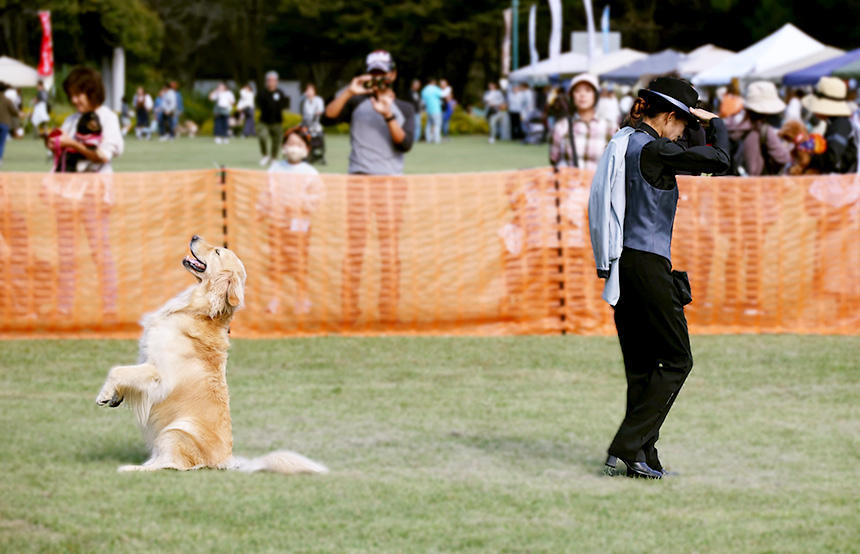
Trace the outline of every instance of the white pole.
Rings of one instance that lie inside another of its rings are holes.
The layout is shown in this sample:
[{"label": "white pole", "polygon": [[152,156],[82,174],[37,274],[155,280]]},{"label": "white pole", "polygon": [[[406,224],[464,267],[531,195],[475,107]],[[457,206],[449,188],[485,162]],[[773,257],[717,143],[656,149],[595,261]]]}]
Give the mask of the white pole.
[{"label": "white pole", "polygon": [[595,49],[595,29],[592,6],[591,0],[584,0],[584,5],[586,13],[587,32],[588,44],[588,63],[590,68],[593,61]]},{"label": "white pole", "polygon": [[551,31],[549,41],[549,57],[554,58],[560,56],[562,45],[562,11],[561,0],[548,0],[551,14]]},{"label": "white pole", "polygon": [[125,90],[125,62],[124,49],[120,47],[116,47],[113,53],[112,76],[112,89],[113,95],[111,108],[115,111],[120,111],[122,100]]},{"label": "white pole", "polygon": [[528,27],[528,34],[530,58],[530,64],[535,66],[539,61],[539,56],[536,45],[536,11],[537,7],[536,4],[532,4],[529,14]]}]

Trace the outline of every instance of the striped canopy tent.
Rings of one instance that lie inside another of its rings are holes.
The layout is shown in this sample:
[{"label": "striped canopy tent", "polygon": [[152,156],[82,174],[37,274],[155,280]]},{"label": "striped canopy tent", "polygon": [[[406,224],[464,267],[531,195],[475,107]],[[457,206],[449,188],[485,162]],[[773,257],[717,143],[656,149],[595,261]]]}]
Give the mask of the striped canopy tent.
[{"label": "striped canopy tent", "polygon": [[857,60],[846,65],[838,69],[833,71],[833,75],[845,79],[860,79],[860,60]]},{"label": "striped canopy tent", "polygon": [[792,86],[811,85],[815,84],[823,76],[836,75],[836,72],[856,62],[860,61],[860,48],[859,48],[843,54],[787,74],[782,79],[783,84]]}]

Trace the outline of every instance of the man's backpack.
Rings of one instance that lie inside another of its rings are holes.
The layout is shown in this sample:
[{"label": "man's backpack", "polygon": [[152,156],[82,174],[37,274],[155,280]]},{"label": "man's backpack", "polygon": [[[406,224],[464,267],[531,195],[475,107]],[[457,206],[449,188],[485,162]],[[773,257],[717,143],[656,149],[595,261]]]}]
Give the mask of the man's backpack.
[{"label": "man's backpack", "polygon": [[[749,134],[753,130],[747,130],[737,139],[729,139],[730,146],[731,166],[728,175],[744,176],[748,175],[743,154],[743,144]],[[767,138],[770,127],[768,124],[763,124],[760,130],[759,139],[759,145],[762,158],[764,162],[763,175],[777,175],[781,173],[783,168],[782,164],[775,161],[769,154],[767,147]]]}]

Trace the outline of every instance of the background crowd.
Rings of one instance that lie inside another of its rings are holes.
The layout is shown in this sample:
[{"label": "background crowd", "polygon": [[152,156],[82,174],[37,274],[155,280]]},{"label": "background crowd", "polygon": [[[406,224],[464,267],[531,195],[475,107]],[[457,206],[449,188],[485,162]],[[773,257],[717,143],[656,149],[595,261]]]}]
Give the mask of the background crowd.
[{"label": "background crowd", "polygon": [[[856,90],[849,90],[844,80],[833,77],[822,77],[814,88],[784,88],[780,91],[771,81],[756,81],[749,83],[744,91],[736,79],[728,86],[700,90],[701,108],[720,114],[729,129],[732,160],[731,174],[744,176],[816,173],[848,173],[857,171],[858,148],[860,144],[860,117]],[[583,73],[564,84],[530,87],[524,83],[490,82],[483,97],[483,110],[488,123],[490,143],[500,140],[518,140],[527,144],[548,143],[550,164],[593,169],[613,134],[623,125],[637,93],[654,76],[649,76],[633,86],[600,83],[595,75]],[[689,146],[703,144],[704,136],[690,132],[681,139]]]},{"label": "background crowd", "polygon": [[[481,122],[490,142],[515,141],[530,145],[547,145],[551,165],[594,169],[605,145],[622,125],[636,94],[652,75],[631,86],[599,81],[596,76],[585,73],[563,82],[533,87],[527,83],[489,82],[479,104],[459,104],[446,78],[411,79],[407,93],[401,99],[412,105],[412,142],[440,143],[452,135],[452,118],[456,112]],[[856,100],[857,91],[849,89],[844,80],[826,76],[814,87],[778,89],[771,81],[756,81],[742,86],[736,79],[729,86],[700,88],[701,107],[718,113],[725,121],[731,135],[732,175],[765,175],[856,172],[860,134],[860,114]],[[317,94],[315,83],[305,83],[299,106],[291,106],[289,96],[281,89],[277,72],[269,71],[261,88],[251,81],[232,91],[222,80],[206,96],[211,107],[212,133],[216,144],[227,144],[231,137],[258,138],[261,167],[280,160],[285,123],[304,125],[312,141],[307,161],[325,164],[325,140],[324,113],[327,102]],[[122,135],[132,132],[139,140],[172,140],[179,136],[196,137],[203,127],[185,114],[185,99],[177,81],[171,80],[152,93],[139,86],[118,114]],[[37,136],[47,134],[52,112],[50,97],[41,83],[26,106],[19,90],[0,84],[0,164],[6,137],[22,137],[26,126]],[[701,144],[702,136],[684,136],[687,145]]]}]

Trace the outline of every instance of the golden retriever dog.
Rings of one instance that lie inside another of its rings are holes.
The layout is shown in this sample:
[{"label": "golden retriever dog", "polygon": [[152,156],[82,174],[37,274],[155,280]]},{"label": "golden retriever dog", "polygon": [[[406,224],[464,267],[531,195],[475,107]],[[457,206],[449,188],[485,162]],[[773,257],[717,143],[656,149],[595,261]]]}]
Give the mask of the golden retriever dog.
[{"label": "golden retriever dog", "polygon": [[190,252],[181,263],[198,281],[155,311],[144,316],[141,323],[144,330],[139,342],[139,364],[112,367],[96,399],[97,405],[115,407],[124,402],[132,409],[142,429],[151,456],[141,465],[123,465],[118,471],[152,471],[162,469],[190,470],[204,467],[245,471],[270,471],[282,473],[327,473],[326,467],[293,452],[279,451],[251,460],[232,456],[232,432],[226,371],[229,326],[235,311],[243,305],[246,271],[240,259],[230,250],[211,245],[196,235],[190,241]]}]

